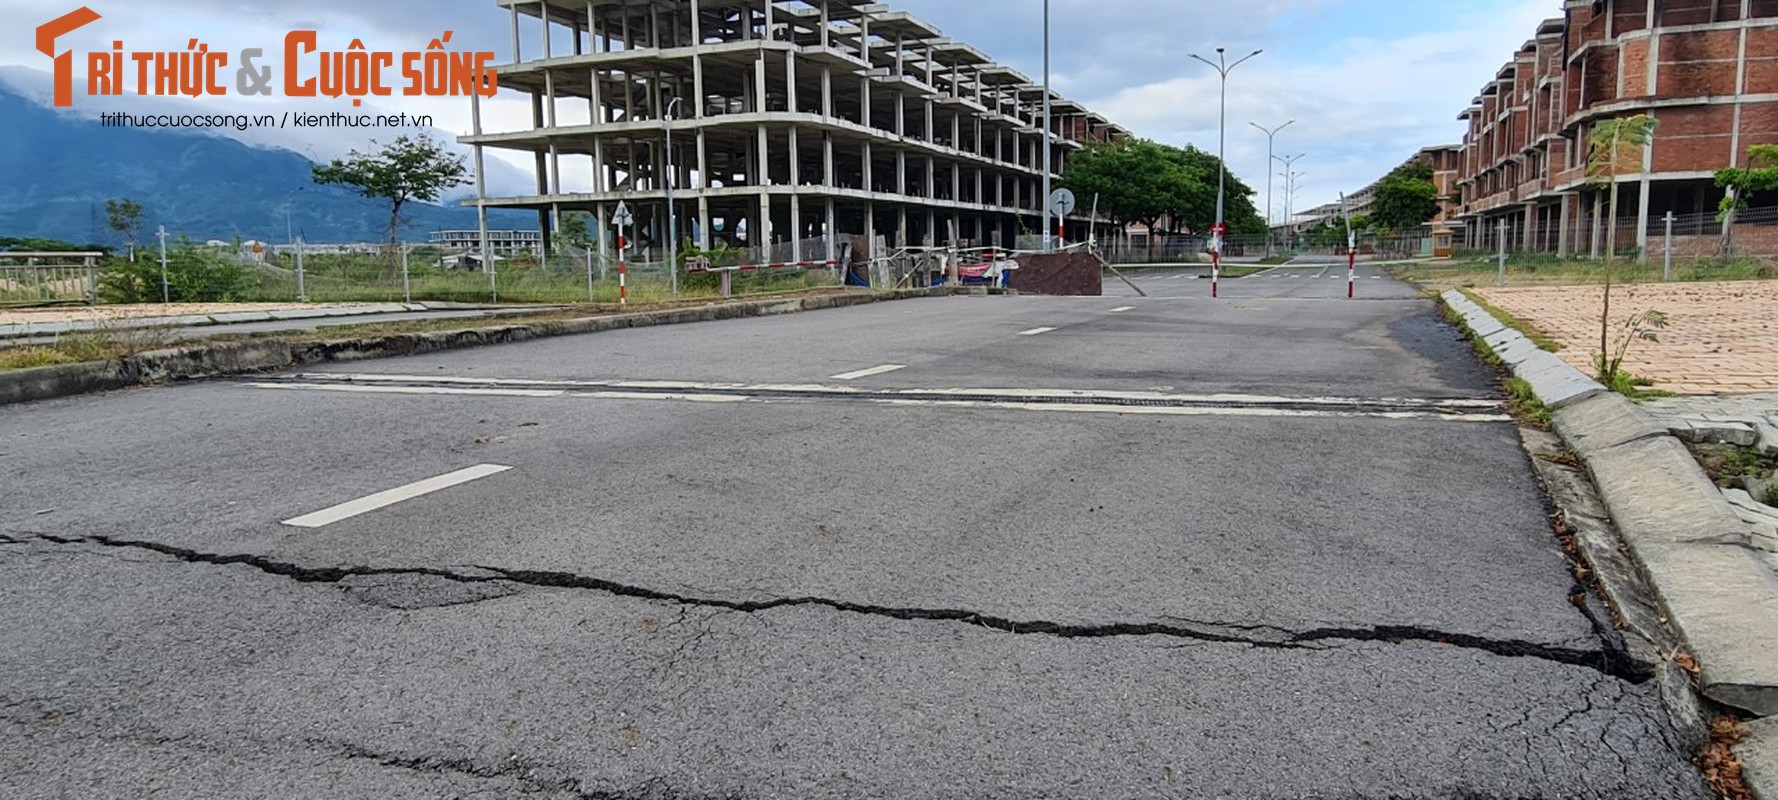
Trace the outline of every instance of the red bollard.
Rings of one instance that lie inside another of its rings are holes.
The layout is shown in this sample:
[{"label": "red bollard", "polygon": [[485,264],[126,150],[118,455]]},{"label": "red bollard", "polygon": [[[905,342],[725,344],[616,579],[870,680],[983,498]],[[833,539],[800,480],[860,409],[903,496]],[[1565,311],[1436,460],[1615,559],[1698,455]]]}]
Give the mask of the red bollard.
[{"label": "red bollard", "polygon": [[1356,256],[1354,250],[1349,249],[1348,258],[1349,265],[1348,276],[1348,299],[1354,298],[1355,284],[1355,260]]}]

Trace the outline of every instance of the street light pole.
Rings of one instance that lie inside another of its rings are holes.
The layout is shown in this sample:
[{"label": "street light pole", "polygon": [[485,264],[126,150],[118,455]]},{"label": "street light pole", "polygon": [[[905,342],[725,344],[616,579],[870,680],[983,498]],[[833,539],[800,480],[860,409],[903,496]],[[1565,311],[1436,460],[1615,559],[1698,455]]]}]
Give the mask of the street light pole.
[{"label": "street light pole", "polygon": [[676,171],[673,162],[673,153],[671,131],[674,110],[682,98],[674,97],[668,105],[663,122],[665,130],[665,154],[666,170],[665,191],[669,232],[667,247],[667,264],[671,277],[671,289],[674,297],[679,296],[679,281],[677,261],[677,231],[673,192]]},{"label": "street light pole", "polygon": [[1050,199],[1051,189],[1051,133],[1052,129],[1050,87],[1050,0],[1043,0],[1043,123],[1044,127],[1042,147],[1042,196],[1043,252],[1050,252],[1052,239]]},{"label": "street light pole", "polygon": [[1213,249],[1212,295],[1216,297],[1221,255],[1223,247],[1222,235],[1225,228],[1225,188],[1227,171],[1226,160],[1226,89],[1228,73],[1246,61],[1260,54],[1263,50],[1256,50],[1231,64],[1226,61],[1225,48],[1219,47],[1215,51],[1218,56],[1217,62],[1212,62],[1196,54],[1190,54],[1191,58],[1201,61],[1216,70],[1220,77],[1219,126],[1219,166],[1216,220],[1212,235]]},{"label": "street light pole", "polygon": [[1294,196],[1295,190],[1294,182],[1295,176],[1302,173],[1292,174],[1291,169],[1295,162],[1306,156],[1306,154],[1298,154],[1290,157],[1272,156],[1272,160],[1282,163],[1285,169],[1283,176],[1286,180],[1285,189],[1286,196],[1285,201],[1285,221],[1288,228],[1293,225]]},{"label": "street light pole", "polygon": [[1269,259],[1273,254],[1273,246],[1272,227],[1274,220],[1272,203],[1273,197],[1272,174],[1270,170],[1270,163],[1274,159],[1273,150],[1274,137],[1279,131],[1295,122],[1294,119],[1269,130],[1251,121],[1251,125],[1266,134],[1268,143],[1267,166],[1267,197],[1266,220],[1267,225],[1266,244],[1266,255]]}]

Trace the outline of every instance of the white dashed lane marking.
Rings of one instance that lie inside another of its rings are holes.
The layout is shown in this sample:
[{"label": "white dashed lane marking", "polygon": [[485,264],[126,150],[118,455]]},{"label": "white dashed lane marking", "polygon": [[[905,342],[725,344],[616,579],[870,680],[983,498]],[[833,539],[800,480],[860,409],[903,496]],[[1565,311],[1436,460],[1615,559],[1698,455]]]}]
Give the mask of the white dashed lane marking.
[{"label": "white dashed lane marking", "polygon": [[283,521],[284,525],[307,528],[318,528],[411,499],[510,470],[512,467],[490,464],[482,464],[373,494],[305,515]]},{"label": "white dashed lane marking", "polygon": [[832,376],[830,379],[848,381],[903,369],[907,365],[895,364],[885,364],[878,366]]}]

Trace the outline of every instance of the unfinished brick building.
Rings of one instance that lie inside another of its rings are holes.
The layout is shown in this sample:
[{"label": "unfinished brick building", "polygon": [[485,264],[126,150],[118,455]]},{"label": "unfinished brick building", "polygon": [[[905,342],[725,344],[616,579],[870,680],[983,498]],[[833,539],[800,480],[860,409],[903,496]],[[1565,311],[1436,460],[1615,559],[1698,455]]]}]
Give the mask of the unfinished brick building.
[{"label": "unfinished brick building", "polygon": [[[1563,17],[1547,20],[1459,117],[1469,123],[1461,158],[1459,223],[1470,246],[1495,248],[1504,221],[1508,248],[1596,256],[1605,248],[1609,191],[1586,176],[1587,138],[1601,120],[1646,113],[1658,121],[1654,144],[1645,151],[1643,172],[1619,177],[1618,247],[1647,250],[1648,238],[1668,212],[1696,221],[1694,238],[1705,238],[1723,192],[1713,184],[1716,169],[1745,165],[1749,145],[1778,143],[1778,0],[1566,0]],[[1778,205],[1778,198],[1760,197],[1755,205]]]}]

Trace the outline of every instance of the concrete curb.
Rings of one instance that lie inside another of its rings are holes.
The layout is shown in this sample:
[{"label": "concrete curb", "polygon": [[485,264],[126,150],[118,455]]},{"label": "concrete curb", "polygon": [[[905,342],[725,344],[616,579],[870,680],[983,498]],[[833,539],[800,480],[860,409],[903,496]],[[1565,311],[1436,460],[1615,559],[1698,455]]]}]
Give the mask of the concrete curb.
[{"label": "concrete curb", "polygon": [[193,346],[145,352],[114,361],[46,366],[0,372],[0,406],[155,383],[269,371],[304,365],[412,355],[549,337],[662,325],[776,315],[854,306],[882,301],[960,295],[1007,294],[1006,290],[977,287],[938,287],[929,289],[904,289],[878,294],[849,294],[767,299],[518,325],[489,325],[461,330],[403,334],[372,338],[295,344],[277,339]]},{"label": "concrete curb", "polygon": [[32,337],[80,332],[105,328],[130,329],[165,327],[200,327],[243,323],[348,317],[433,310],[426,304],[383,303],[372,305],[344,307],[321,307],[275,311],[253,311],[225,312],[216,314],[129,318],[100,321],[88,320],[47,323],[24,323],[0,325],[0,339]]},{"label": "concrete curb", "polygon": [[[1520,354],[1516,365],[1503,353],[1512,337],[1497,333],[1486,341],[1554,412],[1554,427],[1586,465],[1618,531],[1664,606],[1668,621],[1699,666],[1698,689],[1711,700],[1762,717],[1778,714],[1778,585],[1749,548],[1749,533],[1686,449],[1647,413],[1546,353],[1547,358]],[[1472,331],[1491,330],[1500,322],[1459,292],[1450,291],[1442,297]],[[1778,799],[1778,774],[1771,777],[1758,794]]]}]

